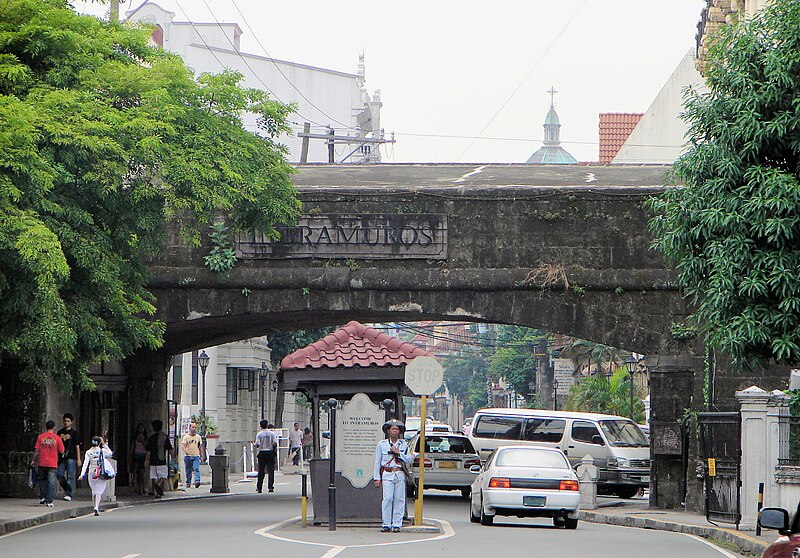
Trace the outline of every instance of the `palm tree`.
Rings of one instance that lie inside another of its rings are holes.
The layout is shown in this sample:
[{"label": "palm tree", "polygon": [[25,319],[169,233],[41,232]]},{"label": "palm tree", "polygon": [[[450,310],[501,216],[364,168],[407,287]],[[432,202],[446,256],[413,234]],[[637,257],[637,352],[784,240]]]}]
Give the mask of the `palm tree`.
[{"label": "palm tree", "polygon": [[[608,379],[603,375],[595,375],[585,379],[571,388],[566,407],[570,410],[628,416],[630,412],[630,402],[631,378],[625,366],[619,366]],[[643,422],[645,418],[644,413],[644,407],[638,389],[634,385],[634,421]]]},{"label": "palm tree", "polygon": [[615,370],[622,363],[627,353],[616,348],[591,341],[575,338],[561,351],[563,356],[573,359],[576,363],[576,370],[580,370],[584,368],[591,374],[592,363],[595,365],[595,375],[603,377],[605,369]]}]

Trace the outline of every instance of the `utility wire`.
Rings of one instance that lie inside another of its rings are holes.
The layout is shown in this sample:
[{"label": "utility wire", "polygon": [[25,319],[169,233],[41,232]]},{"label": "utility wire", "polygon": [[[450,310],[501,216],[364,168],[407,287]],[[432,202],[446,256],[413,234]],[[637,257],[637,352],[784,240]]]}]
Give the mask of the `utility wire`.
[{"label": "utility wire", "polygon": [[[479,138],[490,125],[516,94],[547,55],[572,22],[588,2],[588,0],[584,1],[573,14],[544,51],[527,74],[506,100],[478,133]],[[476,141],[474,138],[459,156],[457,160],[460,160]]]}]

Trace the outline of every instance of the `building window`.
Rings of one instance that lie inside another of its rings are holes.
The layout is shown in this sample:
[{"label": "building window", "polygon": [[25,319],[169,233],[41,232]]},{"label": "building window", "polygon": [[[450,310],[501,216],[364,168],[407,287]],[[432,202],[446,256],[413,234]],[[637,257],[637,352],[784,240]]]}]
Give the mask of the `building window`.
[{"label": "building window", "polygon": [[172,385],[172,401],[180,402],[182,394],[182,354],[178,354],[173,357],[173,361],[172,370],[173,374],[172,376],[173,380]]},{"label": "building window", "polygon": [[226,404],[230,405],[234,405],[238,404],[238,379],[240,370],[236,368],[227,368],[226,373]]},{"label": "building window", "polygon": [[199,401],[198,392],[198,351],[192,351],[191,356],[191,404],[197,405]]}]

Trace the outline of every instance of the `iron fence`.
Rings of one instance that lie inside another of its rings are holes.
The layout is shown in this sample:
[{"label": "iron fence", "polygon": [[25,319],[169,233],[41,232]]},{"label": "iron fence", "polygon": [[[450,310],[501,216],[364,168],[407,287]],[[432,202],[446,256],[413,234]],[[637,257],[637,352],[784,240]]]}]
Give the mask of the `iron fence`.
[{"label": "iron fence", "polygon": [[789,415],[789,410],[786,408],[780,410],[780,415],[778,418],[778,464],[781,466],[800,466],[800,417]]}]

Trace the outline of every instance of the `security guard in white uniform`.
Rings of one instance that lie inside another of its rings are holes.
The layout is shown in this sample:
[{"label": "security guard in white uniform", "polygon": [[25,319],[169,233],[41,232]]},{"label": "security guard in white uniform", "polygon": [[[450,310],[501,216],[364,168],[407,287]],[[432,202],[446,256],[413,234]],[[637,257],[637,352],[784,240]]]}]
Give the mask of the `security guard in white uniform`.
[{"label": "security guard in white uniform", "polygon": [[405,430],[405,425],[397,419],[393,419],[383,424],[383,431],[388,435],[388,439],[383,440],[378,443],[375,454],[374,473],[373,477],[375,486],[383,488],[382,513],[382,525],[381,532],[399,532],[406,510],[406,477],[402,464],[410,464],[412,459],[407,442],[401,437]]}]

